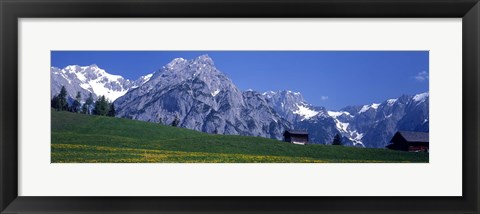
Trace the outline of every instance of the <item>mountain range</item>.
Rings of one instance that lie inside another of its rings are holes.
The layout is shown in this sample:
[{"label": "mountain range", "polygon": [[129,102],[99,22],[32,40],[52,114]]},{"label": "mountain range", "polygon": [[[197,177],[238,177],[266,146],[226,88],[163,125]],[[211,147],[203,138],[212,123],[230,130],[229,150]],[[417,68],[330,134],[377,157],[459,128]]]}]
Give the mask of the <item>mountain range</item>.
[{"label": "mountain range", "polygon": [[384,148],[397,130],[429,132],[429,92],[413,95],[405,95],[379,103],[345,107],[337,111],[332,111],[320,106],[313,106],[306,101],[300,92],[285,91],[270,91],[261,93],[253,90],[242,91],[223,73],[216,68],[213,60],[206,54],[193,59],[176,58],[155,72],[132,81],[117,75],[112,75],[95,65],[87,66],[70,65],[62,69],[51,67],[51,90],[52,96],[59,93],[61,87],[65,86],[72,99],[78,90],[85,99],[91,92],[94,98],[104,95],[115,104],[117,117],[167,124],[178,118],[180,122],[179,126],[208,133],[257,136],[282,140],[283,132],[288,129],[308,130],[310,143],[330,144],[337,133],[343,136],[342,140],[345,145],[378,148]]},{"label": "mountain range", "polygon": [[148,81],[151,78],[152,74],[145,75],[134,81],[129,80],[117,75],[113,75],[108,73],[94,64],[95,65],[86,66],[70,65],[62,69],[55,67],[51,67],[51,98],[58,93],[63,85],[66,89],[70,98],[75,98],[78,91],[85,100],[91,92],[93,97],[95,100],[100,96],[104,96],[111,101],[113,101],[119,97],[125,95],[128,91],[137,87]]}]

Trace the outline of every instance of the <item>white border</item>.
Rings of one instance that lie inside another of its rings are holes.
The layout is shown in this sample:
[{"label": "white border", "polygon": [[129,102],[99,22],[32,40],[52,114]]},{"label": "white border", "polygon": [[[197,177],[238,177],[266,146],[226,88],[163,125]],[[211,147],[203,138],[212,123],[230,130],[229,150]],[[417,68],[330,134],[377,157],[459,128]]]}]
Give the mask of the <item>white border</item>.
[{"label": "white border", "polygon": [[[125,196],[241,195],[304,196],[462,196],[461,118],[462,106],[461,74],[462,70],[461,19],[32,19],[24,18],[19,21],[19,196]],[[49,82],[50,50],[232,50],[430,50],[430,127],[430,163],[426,164],[50,164],[50,133]]]}]

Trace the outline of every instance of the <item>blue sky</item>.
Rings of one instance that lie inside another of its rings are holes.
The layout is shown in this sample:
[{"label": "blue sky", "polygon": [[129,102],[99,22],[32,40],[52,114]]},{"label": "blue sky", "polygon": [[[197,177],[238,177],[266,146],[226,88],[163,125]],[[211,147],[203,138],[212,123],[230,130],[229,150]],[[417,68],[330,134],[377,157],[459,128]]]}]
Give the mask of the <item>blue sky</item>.
[{"label": "blue sky", "polygon": [[120,75],[128,79],[136,79],[141,76],[154,72],[175,58],[179,57],[190,59],[207,53],[214,61],[216,67],[225,74],[242,90],[251,89],[262,92],[272,90],[290,90],[302,93],[307,102],[330,109],[339,109],[348,105],[358,105],[379,102],[406,94],[415,94],[428,91],[429,85],[429,51],[423,51],[51,51],[51,65],[62,68],[68,65],[87,65],[96,64],[110,73]]}]

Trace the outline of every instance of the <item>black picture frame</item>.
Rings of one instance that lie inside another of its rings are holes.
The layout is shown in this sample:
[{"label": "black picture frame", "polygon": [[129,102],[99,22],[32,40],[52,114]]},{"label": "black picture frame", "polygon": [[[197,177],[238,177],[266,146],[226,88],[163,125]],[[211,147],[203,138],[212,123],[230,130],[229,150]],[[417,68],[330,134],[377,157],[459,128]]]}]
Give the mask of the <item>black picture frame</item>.
[{"label": "black picture frame", "polygon": [[[119,0],[115,1],[103,0],[0,0],[1,29],[0,58],[0,149],[0,209],[1,213],[114,213],[120,212],[143,213],[159,212],[164,213],[209,212],[226,213],[391,213],[479,213],[479,137],[479,99],[480,27],[479,23],[480,5],[477,0],[281,0]],[[224,18],[243,17],[272,18],[319,17],[378,18],[390,17],[401,18],[444,18],[455,17],[462,18],[463,71],[462,76],[463,122],[463,197],[457,197],[18,197],[18,135],[18,18],[34,18],[69,18],[76,17],[106,18],[133,17],[207,17]]]}]

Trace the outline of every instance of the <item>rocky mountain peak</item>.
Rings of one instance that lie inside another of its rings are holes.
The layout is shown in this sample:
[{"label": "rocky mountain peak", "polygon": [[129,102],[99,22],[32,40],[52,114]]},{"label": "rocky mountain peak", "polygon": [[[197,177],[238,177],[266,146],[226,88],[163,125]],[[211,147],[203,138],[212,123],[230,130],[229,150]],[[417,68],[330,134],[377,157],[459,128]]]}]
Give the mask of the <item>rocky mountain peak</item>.
[{"label": "rocky mountain peak", "polygon": [[146,83],[135,90],[129,92],[114,102],[117,109],[117,116],[153,122],[171,123],[177,116],[181,121],[180,126],[205,132],[223,134],[239,134],[279,138],[285,128],[284,121],[268,104],[259,92],[248,92],[244,94],[237,88],[229,78],[215,67],[212,59],[207,55],[203,55],[190,60],[177,58],[165,66]]},{"label": "rocky mountain peak", "polygon": [[174,59],[166,65],[163,67],[166,68],[168,70],[180,70],[186,65],[187,61],[186,59],[182,58],[176,58]]},{"label": "rocky mountain peak", "polygon": [[100,67],[96,64],[92,64],[89,66],[88,67],[93,68],[96,69],[94,68],[98,69]]},{"label": "rocky mountain peak", "polygon": [[212,58],[208,56],[210,55],[206,54],[203,54],[205,55],[198,56],[197,58],[193,59],[194,63],[203,64],[211,66],[214,66],[214,62]]},{"label": "rocky mountain peak", "polygon": [[300,103],[304,103],[305,101],[302,94],[299,92],[295,92],[287,90],[283,90],[279,91],[275,91],[277,92],[272,91],[268,91],[263,93],[262,95],[265,96],[266,99],[274,100],[277,102],[279,101],[285,103],[289,102],[295,104]]}]

